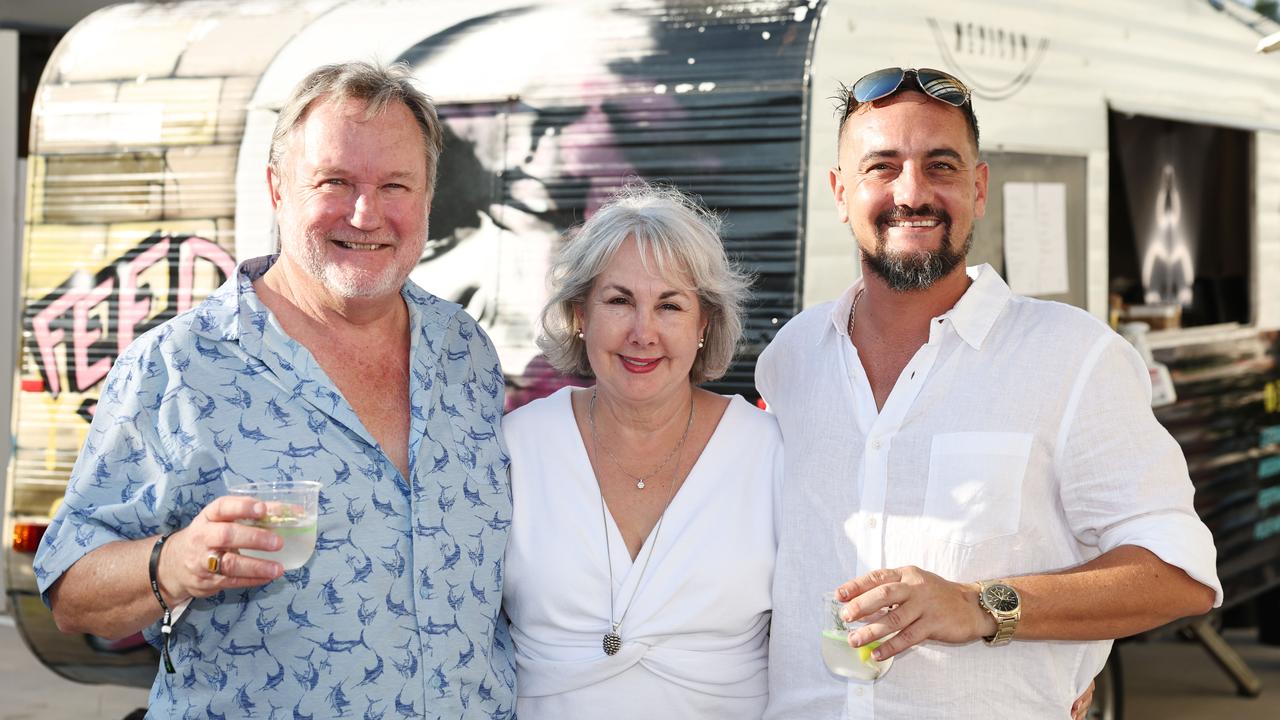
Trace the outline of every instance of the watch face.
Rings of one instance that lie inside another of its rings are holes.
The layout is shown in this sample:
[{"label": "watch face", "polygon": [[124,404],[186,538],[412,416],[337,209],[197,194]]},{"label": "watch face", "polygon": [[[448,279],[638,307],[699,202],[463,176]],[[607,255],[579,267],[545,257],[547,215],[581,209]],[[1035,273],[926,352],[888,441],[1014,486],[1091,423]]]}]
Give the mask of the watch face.
[{"label": "watch face", "polygon": [[1019,599],[1015,591],[1007,585],[998,584],[987,587],[984,592],[984,602],[992,610],[1005,613],[1017,610],[1019,606]]}]

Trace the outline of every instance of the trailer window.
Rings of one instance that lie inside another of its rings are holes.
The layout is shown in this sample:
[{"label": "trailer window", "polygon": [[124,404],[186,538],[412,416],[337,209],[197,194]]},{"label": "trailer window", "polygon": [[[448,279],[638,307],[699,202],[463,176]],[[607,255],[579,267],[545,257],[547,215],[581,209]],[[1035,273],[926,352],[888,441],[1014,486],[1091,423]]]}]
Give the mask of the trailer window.
[{"label": "trailer window", "polygon": [[1251,135],[1245,131],[1150,117],[1110,113],[1109,283],[1113,306],[1133,319],[1152,317],[1154,328],[1250,321],[1250,278],[1251,202],[1250,159]]}]

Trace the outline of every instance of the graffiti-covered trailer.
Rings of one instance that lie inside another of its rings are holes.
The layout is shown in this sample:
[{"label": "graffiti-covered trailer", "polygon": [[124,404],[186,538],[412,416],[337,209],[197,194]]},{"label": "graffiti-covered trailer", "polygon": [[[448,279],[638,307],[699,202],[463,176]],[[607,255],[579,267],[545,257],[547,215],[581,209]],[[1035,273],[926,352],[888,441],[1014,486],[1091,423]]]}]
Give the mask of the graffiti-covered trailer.
[{"label": "graffiti-covered trailer", "polygon": [[[1219,540],[1229,603],[1241,601],[1280,578],[1280,505],[1269,485],[1280,475],[1275,327],[1280,327],[1280,285],[1261,281],[1280,258],[1280,62],[1251,52],[1258,39],[1242,9],[1189,0],[1056,0],[1013,8],[999,0],[873,2],[869,0],[544,0],[311,0],[138,4],[100,10],[69,33],[50,61],[34,106],[25,232],[23,346],[15,414],[17,448],[9,476],[9,591],[24,635],[42,661],[75,680],[149,683],[156,663],[146,650],[120,651],[97,640],[59,636],[34,590],[30,557],[84,439],[106,369],[130,339],[195,303],[226,277],[236,259],[269,252],[274,244],[263,167],[277,109],[296,80],[318,64],[352,58],[406,62],[438,104],[448,134],[428,243],[414,277],[426,288],[465,305],[498,344],[513,404],[560,383],[533,346],[533,321],[545,296],[544,273],[554,240],[631,176],[667,181],[697,194],[726,217],[726,246],[758,276],[741,357],[718,388],[751,395],[754,360],[778,328],[804,306],[835,296],[857,273],[852,240],[833,212],[827,181],[836,132],[831,100],[845,80],[886,65],[938,67],[972,85],[992,182],[991,204],[974,240],[974,260],[993,263],[1021,292],[1071,302],[1094,312],[1192,327],[1156,332],[1149,343],[1168,369],[1178,400],[1160,411],[1190,456],[1201,512]],[[137,489],[124,478],[103,477],[127,498]]]}]

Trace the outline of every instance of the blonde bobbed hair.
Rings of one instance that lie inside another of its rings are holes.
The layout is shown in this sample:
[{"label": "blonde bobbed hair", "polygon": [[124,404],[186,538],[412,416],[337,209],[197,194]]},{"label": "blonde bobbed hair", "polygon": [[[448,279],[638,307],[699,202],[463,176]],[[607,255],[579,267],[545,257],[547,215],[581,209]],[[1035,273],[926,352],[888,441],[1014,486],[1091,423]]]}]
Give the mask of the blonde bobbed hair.
[{"label": "blonde bobbed hair", "polygon": [[697,354],[689,375],[691,382],[698,384],[722,377],[729,368],[742,335],[742,308],[747,296],[751,278],[727,257],[720,236],[721,220],[693,198],[677,190],[632,181],[576,230],[568,233],[555,256],[549,273],[550,297],[541,314],[541,333],[536,342],[554,367],[564,373],[593,377],[584,342],[578,338],[574,310],[585,302],[597,277],[603,272],[627,238],[634,238],[647,269],[653,262],[659,275],[680,286],[688,285],[697,294],[706,323],[705,345]]}]

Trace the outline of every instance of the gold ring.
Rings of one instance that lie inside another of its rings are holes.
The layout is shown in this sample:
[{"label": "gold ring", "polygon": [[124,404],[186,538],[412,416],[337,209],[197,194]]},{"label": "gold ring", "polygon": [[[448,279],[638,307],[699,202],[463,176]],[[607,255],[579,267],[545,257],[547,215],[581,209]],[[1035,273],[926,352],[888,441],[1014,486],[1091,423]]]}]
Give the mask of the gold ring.
[{"label": "gold ring", "polygon": [[206,569],[212,574],[220,574],[221,566],[222,553],[216,552],[210,552],[205,561]]}]

